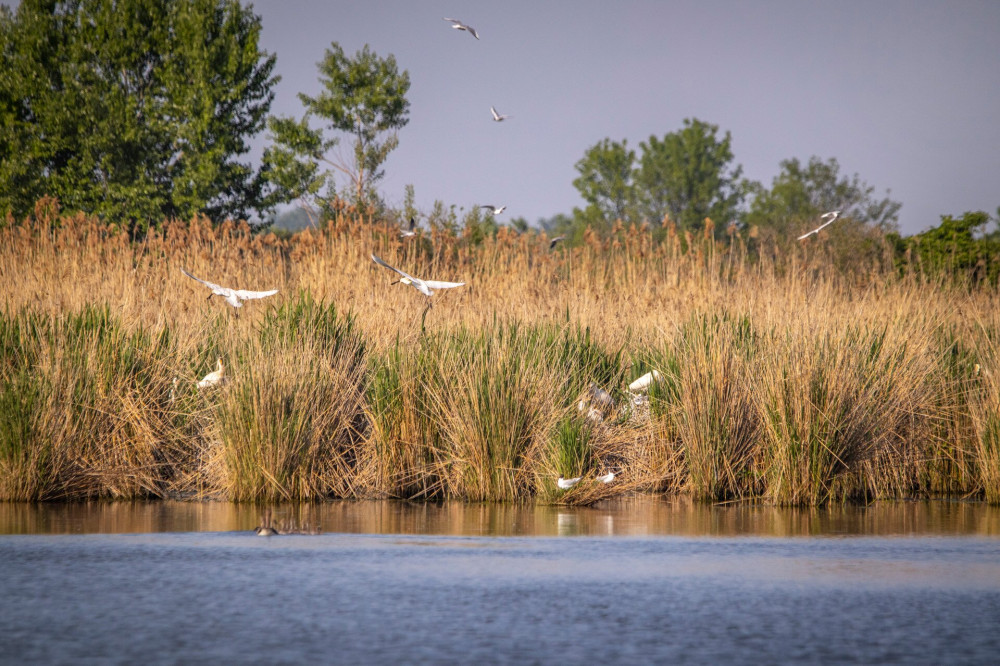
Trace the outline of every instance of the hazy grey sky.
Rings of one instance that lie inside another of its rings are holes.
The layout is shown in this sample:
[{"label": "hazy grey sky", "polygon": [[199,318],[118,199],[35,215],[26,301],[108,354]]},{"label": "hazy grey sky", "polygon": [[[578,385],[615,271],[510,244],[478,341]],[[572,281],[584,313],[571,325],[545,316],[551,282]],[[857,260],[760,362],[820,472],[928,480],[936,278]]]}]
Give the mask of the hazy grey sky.
[{"label": "hazy grey sky", "polygon": [[[982,209],[993,214],[1000,202],[1000,1],[934,2],[884,0],[857,2],[760,1],[590,2],[415,2],[411,0],[358,2],[261,0],[253,5],[263,21],[263,47],[276,55],[281,78],[272,112],[301,116],[297,92],[318,93],[317,63],[333,40],[352,54],[367,44],[382,57],[392,53],[411,76],[409,124],[400,132],[400,145],[388,160],[382,191],[390,204],[401,204],[406,183],[414,184],[419,208],[427,213],[435,199],[468,207],[480,203],[507,204],[502,220],[523,216],[531,222],[583,205],[573,185],[575,165],[587,148],[606,137],[637,147],[640,141],[680,129],[684,118],[695,117],[732,133],[735,162],[743,165],[745,176],[770,185],[782,159],[838,158],[843,176],[857,173],[877,190],[903,203],[900,220],[903,232],[912,233],[937,224],[940,215]],[[441,19],[455,17],[478,29],[480,42]],[[490,105],[514,117],[500,124],[490,120]]]}]

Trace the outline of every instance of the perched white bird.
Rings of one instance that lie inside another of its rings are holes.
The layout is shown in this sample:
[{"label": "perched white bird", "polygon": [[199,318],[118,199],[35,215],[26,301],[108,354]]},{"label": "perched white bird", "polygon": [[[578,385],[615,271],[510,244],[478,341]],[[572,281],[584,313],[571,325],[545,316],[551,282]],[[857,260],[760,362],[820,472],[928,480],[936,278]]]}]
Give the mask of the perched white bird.
[{"label": "perched white bird", "polygon": [[207,388],[215,386],[225,381],[225,376],[224,367],[220,357],[217,361],[217,365],[216,370],[209,373],[201,380],[197,384],[199,389]]},{"label": "perched white bird", "polygon": [[558,480],[557,479],[557,484],[560,489],[568,489],[579,483],[582,477],[578,477],[570,479],[566,479],[560,476]]},{"label": "perched white bird", "polygon": [[821,230],[830,224],[832,224],[840,215],[842,211],[831,211],[822,215],[820,219],[830,219],[815,229],[797,238],[797,240],[803,240],[811,235],[816,234]]},{"label": "perched white bird", "polygon": [[456,19],[444,17],[446,18],[442,19],[454,23],[451,27],[458,30],[462,30],[467,31],[478,40],[479,38],[478,34],[475,29],[470,26],[464,24],[460,21]]},{"label": "perched white bird", "polygon": [[398,282],[412,286],[426,296],[433,296],[433,290],[452,288],[462,286],[466,283],[447,282],[430,280],[423,280],[414,277],[390,265],[374,254],[370,255],[374,262],[391,270],[399,274],[401,278],[393,283]]},{"label": "perched white bird", "polygon": [[415,219],[411,217],[408,224],[402,228],[400,232],[400,236],[404,238],[411,237],[416,235],[415,227],[416,227]]},{"label": "perched white bird", "polygon": [[654,369],[633,381],[628,387],[629,391],[634,392],[646,392],[654,382],[657,383],[662,380],[662,376],[658,371]]},{"label": "perched white bird", "polygon": [[210,298],[214,295],[222,296],[229,304],[235,308],[241,308],[244,300],[259,299],[277,294],[279,290],[259,291],[237,290],[211,283],[196,277],[189,273],[185,269],[181,269],[183,274],[197,281],[210,288],[212,291],[208,298]]},{"label": "perched white bird", "polygon": [[491,205],[481,205],[480,208],[490,209],[490,214],[497,215],[501,213],[506,209],[506,205],[502,205],[498,207]]},{"label": "perched white bird", "polygon": [[615,475],[612,471],[607,474],[602,476],[598,476],[596,479],[602,483],[607,484],[611,483],[615,479]]},{"label": "perched white bird", "polygon": [[557,244],[565,239],[565,236],[557,236],[550,241],[549,248],[550,250],[554,249]]},{"label": "perched white bird", "polygon": [[595,383],[591,381],[588,391],[593,404],[602,409],[607,409],[614,406],[614,402],[612,396],[605,390],[600,387]]},{"label": "perched white bird", "polygon": [[491,111],[493,118],[493,120],[497,122],[501,122],[506,119],[513,116],[505,114],[499,114],[492,105],[491,107]]}]

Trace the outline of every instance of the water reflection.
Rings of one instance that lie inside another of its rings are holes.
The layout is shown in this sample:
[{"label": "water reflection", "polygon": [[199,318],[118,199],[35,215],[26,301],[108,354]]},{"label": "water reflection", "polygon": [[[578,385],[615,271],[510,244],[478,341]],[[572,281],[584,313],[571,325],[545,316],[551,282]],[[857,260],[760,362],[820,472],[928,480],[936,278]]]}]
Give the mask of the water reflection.
[{"label": "water reflection", "polygon": [[[978,503],[940,501],[880,503],[866,507],[850,506],[803,509],[740,505],[712,506],[685,500],[635,497],[582,508],[519,505],[448,503],[414,503],[394,501],[339,501],[316,504],[281,504],[270,506],[275,523],[320,525],[324,533],[421,534],[468,536],[746,536],[771,537],[834,536],[1000,536],[1000,508]],[[155,532],[250,531],[261,522],[263,507],[219,502],[157,502],[48,504],[0,503],[0,534],[150,533]]]}]

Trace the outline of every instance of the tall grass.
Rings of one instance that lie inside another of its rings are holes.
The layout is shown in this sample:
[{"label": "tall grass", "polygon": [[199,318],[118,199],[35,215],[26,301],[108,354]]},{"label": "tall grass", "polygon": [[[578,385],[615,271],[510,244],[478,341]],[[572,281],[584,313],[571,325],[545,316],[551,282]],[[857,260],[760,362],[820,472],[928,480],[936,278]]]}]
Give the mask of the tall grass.
[{"label": "tall grass", "polygon": [[[748,500],[788,504],[942,495],[1000,499],[1000,394],[994,288],[968,288],[923,277],[916,266],[898,272],[877,255],[848,275],[835,271],[821,241],[781,251],[756,239],[667,232],[657,245],[647,229],[617,227],[606,241],[589,233],[582,246],[549,252],[544,235],[501,233],[476,239],[436,229],[405,243],[389,227],[371,226],[345,215],[288,239],[252,234],[245,224],[172,221],[136,240],[82,216],[62,216],[51,202],[41,202],[34,216],[0,229],[0,277],[6,286],[0,318],[0,498],[29,500],[91,497],[214,496],[249,501],[335,497],[461,498],[475,500],[586,502],[630,491],[688,492],[707,501]],[[247,303],[239,317],[179,271],[182,267],[212,282],[254,289],[279,288],[277,297]],[[467,282],[466,287],[437,293],[429,310],[425,298],[368,260],[372,251],[416,276]],[[644,399],[627,395],[629,381],[655,368],[662,376]],[[577,408],[594,386],[614,399],[596,418]],[[210,390],[195,387],[221,357],[229,381]],[[554,486],[559,475],[584,477],[568,492]],[[610,485],[595,480],[609,471],[617,475]]]}]

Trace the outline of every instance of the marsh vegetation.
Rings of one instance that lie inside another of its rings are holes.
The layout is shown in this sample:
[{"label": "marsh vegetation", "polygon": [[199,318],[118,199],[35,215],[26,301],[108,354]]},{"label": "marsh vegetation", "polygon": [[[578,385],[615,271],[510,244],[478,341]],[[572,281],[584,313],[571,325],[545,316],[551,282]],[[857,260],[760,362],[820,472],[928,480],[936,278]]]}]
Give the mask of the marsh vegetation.
[{"label": "marsh vegetation", "polygon": [[[379,497],[587,503],[632,492],[681,493],[709,501],[744,500],[797,505],[884,498],[958,496],[1000,501],[1000,329],[995,288],[925,275],[918,266],[897,266],[890,248],[875,248],[849,271],[834,269],[822,239],[779,251],[737,233],[724,238],[666,230],[665,240],[654,243],[648,229],[618,226],[608,237],[550,251],[544,234],[500,232],[486,237],[436,228],[402,240],[397,229],[345,212],[325,226],[282,239],[229,222],[215,228],[204,219],[165,222],[141,237],[111,229],[94,218],[61,215],[50,200],[23,222],[8,219],[0,231],[0,276],[5,286],[0,322],[0,500],[166,497],[267,501]],[[182,268],[212,281],[281,291],[269,300],[249,302],[238,317],[181,273]],[[390,285],[390,275],[368,259],[373,252],[411,273],[467,283],[464,288],[438,293],[424,316],[427,299],[413,289]],[[628,394],[627,384],[653,369],[661,374],[643,399]],[[205,389],[196,383],[222,359],[226,381]],[[594,386],[609,392],[612,401],[592,414],[587,397]],[[565,492],[555,485],[559,476],[584,478]],[[613,483],[596,481],[612,471]]]}]

